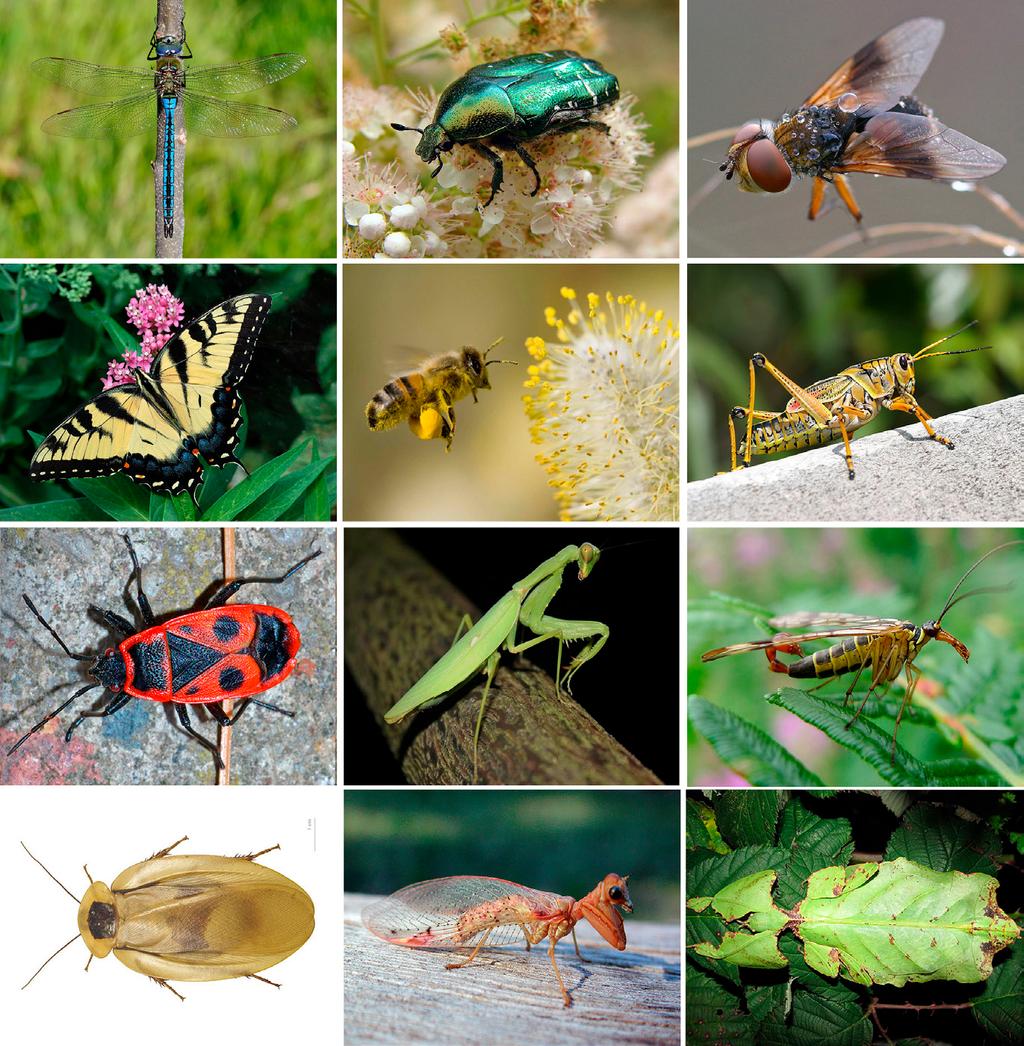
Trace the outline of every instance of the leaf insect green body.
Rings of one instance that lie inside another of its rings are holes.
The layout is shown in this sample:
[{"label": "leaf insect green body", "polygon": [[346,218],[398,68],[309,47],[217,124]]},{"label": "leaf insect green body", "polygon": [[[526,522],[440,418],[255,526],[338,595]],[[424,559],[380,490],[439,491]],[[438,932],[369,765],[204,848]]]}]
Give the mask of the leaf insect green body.
[{"label": "leaf insect green body", "polygon": [[[605,624],[594,621],[572,621],[549,616],[545,611],[560,587],[564,570],[573,563],[578,564],[578,580],[587,578],[601,555],[599,549],[587,542],[579,546],[568,545],[517,583],[473,625],[468,615],[464,616],[452,646],[385,714],[385,723],[396,724],[412,713],[440,704],[457,687],[481,671],[487,675],[474,735],[473,753],[474,765],[473,782],[477,780],[479,735],[490,687],[496,672],[502,650],[517,654],[547,639],[558,639],[556,685],[570,692],[569,682],[579,668],[598,653],[608,639],[609,629]],[[563,675],[560,670],[563,643],[572,640],[589,640],[575,656]],[[535,637],[516,643],[516,634],[519,624],[533,633]],[[459,638],[464,628],[469,630]]]}]

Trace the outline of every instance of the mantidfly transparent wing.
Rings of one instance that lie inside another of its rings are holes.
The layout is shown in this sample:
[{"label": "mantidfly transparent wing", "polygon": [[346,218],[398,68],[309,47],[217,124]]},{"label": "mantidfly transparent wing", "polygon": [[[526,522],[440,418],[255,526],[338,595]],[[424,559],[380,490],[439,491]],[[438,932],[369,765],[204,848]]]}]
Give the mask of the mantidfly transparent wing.
[{"label": "mantidfly transparent wing", "polygon": [[571,932],[578,957],[583,960],[575,936],[575,925],[581,918],[587,920],[607,942],[620,951],[626,948],[625,928],[619,909],[633,912],[627,878],[611,872],[578,902],[571,897],[534,890],[500,878],[470,876],[455,876],[416,883],[367,906],[361,919],[370,932],[388,942],[409,947],[461,948],[474,945],[468,959],[445,965],[448,970],[470,965],[484,946],[508,944],[523,940],[527,948],[548,939],[548,955],[566,1007],[572,1004],[555,960],[555,945]]}]

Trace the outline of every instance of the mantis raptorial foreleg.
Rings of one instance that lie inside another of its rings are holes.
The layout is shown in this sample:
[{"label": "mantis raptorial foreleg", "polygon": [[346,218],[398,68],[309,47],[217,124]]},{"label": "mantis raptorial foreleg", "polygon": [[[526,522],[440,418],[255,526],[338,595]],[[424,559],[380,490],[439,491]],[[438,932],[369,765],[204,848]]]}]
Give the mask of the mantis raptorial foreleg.
[{"label": "mantis raptorial foreleg", "polygon": [[[428,670],[384,716],[386,723],[396,723],[413,712],[439,704],[457,687],[481,671],[487,674],[473,741],[474,783],[477,777],[479,738],[486,704],[502,651],[519,653],[547,639],[558,639],[556,686],[565,688],[577,670],[600,651],[609,636],[608,627],[599,622],[564,620],[546,615],[545,611],[560,587],[563,570],[574,562],[578,564],[578,579],[586,579],[601,554],[592,544],[567,546],[520,581],[485,613],[475,625],[465,615],[450,650]],[[572,660],[563,678],[561,668],[562,645],[571,640],[590,640]],[[519,623],[533,633],[535,637],[516,643],[516,634]]]}]

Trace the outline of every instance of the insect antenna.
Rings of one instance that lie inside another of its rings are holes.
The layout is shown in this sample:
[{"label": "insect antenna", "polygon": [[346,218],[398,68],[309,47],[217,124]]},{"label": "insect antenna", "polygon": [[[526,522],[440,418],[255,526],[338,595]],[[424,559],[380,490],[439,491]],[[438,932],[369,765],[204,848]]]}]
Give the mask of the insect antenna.
[{"label": "insect antenna", "polygon": [[72,898],[76,903],[81,904],[80,899],[73,894],[45,867],[39,859],[35,857],[23,842],[19,843],[31,859],[41,867],[46,874]]},{"label": "insect antenna", "polygon": [[503,337],[498,337],[488,348],[484,354],[484,360],[487,366],[489,366],[493,364],[504,363],[515,365],[519,365],[517,361],[498,359],[488,359],[489,353],[503,341]]},{"label": "insect antenna", "polygon": [[77,934],[53,953],[37,970],[22,987],[22,991],[29,986],[35,978],[50,961],[82,935]]},{"label": "insect antenna", "polygon": [[7,755],[12,755],[28,738],[75,701],[79,697],[90,690],[105,687],[102,683],[87,685],[75,693],[67,700],[45,717],[23,736],[8,750]]},{"label": "insect antenna", "polygon": [[911,357],[915,360],[943,356],[969,353],[991,348],[991,345],[982,346],[969,349],[955,350],[949,350],[931,353],[927,351],[955,337],[964,331],[976,325],[978,321],[974,320],[965,325],[958,330],[924,347]]},{"label": "insect antenna", "polygon": [[401,131],[415,131],[422,136],[424,134],[424,130],[420,128],[407,126],[392,122],[390,125],[393,129]]},{"label": "insect antenna", "polygon": [[992,549],[975,562],[960,579],[952,591],[942,611],[935,622],[940,623],[944,616],[955,603],[971,595],[981,594],[987,591],[995,591],[991,589],[981,589],[966,593],[955,601],[954,597],[966,579],[988,558],[998,552],[1017,545],[1024,545],[1024,540],[1016,540],[999,545]]},{"label": "insect antenna", "polygon": [[23,598],[30,610],[41,624],[46,628],[57,641],[68,656],[74,659],[84,661],[92,661],[95,659],[92,655],[86,654],[77,654],[72,652],[54,629],[42,616],[30,599],[27,594],[23,594]]}]

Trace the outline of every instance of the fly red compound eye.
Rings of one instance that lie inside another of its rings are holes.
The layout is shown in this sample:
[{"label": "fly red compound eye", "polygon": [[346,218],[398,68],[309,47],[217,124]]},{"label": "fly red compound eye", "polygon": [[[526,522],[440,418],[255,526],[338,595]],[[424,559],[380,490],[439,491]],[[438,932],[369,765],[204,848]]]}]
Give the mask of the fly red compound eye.
[{"label": "fly red compound eye", "polygon": [[[141,582],[141,567],[128,535],[123,536],[132,562],[132,576],[137,582],[136,602],[145,626],[141,631],[130,621],[115,612],[91,607],[109,628],[125,637],[116,648],[108,648],[98,657],[72,652],[27,596],[23,597],[31,612],[71,658],[91,662],[90,673],[96,681],[79,690],[26,733],[10,748],[8,755],[89,690],[101,688],[110,695],[100,708],[79,713],[64,734],[67,743],[84,719],[111,716],[136,698],[172,704],[182,729],[210,752],[219,771],[224,767],[216,745],[193,728],[187,706],[201,704],[222,727],[233,725],[250,704],[291,717],[294,713],[254,697],[280,684],[292,673],[301,644],[300,634],[287,612],[274,606],[226,603],[246,583],[280,584],[322,553],[317,549],[279,577],[239,579],[223,585],[201,609],[157,623]],[[223,700],[236,701],[231,717],[224,711]]]},{"label": "fly red compound eye", "polygon": [[790,184],[792,177],[792,172],[784,157],[774,143],[766,138],[753,142],[747,150],[746,159],[747,168],[753,182],[765,192],[776,193],[784,191]]}]

